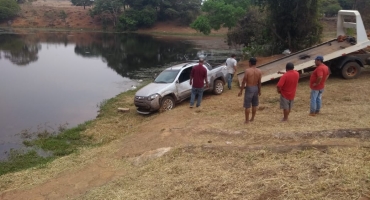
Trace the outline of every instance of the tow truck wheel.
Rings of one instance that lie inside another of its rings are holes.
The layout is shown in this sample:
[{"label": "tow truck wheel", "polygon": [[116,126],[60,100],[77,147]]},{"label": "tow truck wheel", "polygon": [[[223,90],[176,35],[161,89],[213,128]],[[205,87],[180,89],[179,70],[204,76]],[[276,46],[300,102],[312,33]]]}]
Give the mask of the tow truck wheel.
[{"label": "tow truck wheel", "polygon": [[223,82],[220,80],[215,80],[214,84],[213,93],[217,95],[219,95],[223,92],[224,88]]},{"label": "tow truck wheel", "polygon": [[162,112],[166,111],[171,110],[175,107],[175,103],[174,99],[170,96],[165,96],[161,101],[160,113],[161,112]]},{"label": "tow truck wheel", "polygon": [[359,76],[361,72],[361,66],[356,62],[349,62],[345,64],[342,69],[342,74],[343,78],[347,79],[351,79],[355,78]]}]

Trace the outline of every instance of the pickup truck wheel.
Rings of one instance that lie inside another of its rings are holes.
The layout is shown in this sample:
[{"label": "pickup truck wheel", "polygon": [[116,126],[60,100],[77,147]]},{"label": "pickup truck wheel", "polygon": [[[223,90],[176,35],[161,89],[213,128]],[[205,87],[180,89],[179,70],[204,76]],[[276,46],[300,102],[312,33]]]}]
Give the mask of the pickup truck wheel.
[{"label": "pickup truck wheel", "polygon": [[216,80],[214,83],[213,93],[217,95],[219,95],[223,92],[224,88],[223,82],[220,80]]},{"label": "pickup truck wheel", "polygon": [[349,62],[345,64],[342,69],[342,74],[343,78],[347,79],[351,79],[355,78],[359,76],[361,71],[361,66],[356,62]]},{"label": "pickup truck wheel", "polygon": [[174,99],[170,96],[165,96],[161,101],[161,105],[160,110],[161,112],[170,110],[174,108],[175,107],[175,103]]}]

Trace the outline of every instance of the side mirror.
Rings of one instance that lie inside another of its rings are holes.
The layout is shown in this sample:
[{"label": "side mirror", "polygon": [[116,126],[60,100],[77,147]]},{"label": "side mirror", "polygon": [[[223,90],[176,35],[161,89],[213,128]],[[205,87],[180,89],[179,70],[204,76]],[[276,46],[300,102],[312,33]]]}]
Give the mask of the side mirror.
[{"label": "side mirror", "polygon": [[179,80],[176,80],[176,84],[179,84]]}]

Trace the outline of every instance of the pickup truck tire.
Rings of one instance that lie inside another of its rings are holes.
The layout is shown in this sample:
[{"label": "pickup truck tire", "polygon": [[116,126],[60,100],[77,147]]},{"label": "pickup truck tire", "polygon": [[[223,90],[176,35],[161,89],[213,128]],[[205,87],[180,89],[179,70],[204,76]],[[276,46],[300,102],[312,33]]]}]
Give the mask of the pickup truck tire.
[{"label": "pickup truck tire", "polygon": [[342,77],[346,79],[351,79],[356,78],[360,75],[361,71],[361,66],[356,62],[348,62],[343,66],[341,72],[342,70]]},{"label": "pickup truck tire", "polygon": [[175,107],[175,103],[174,99],[170,96],[166,96],[164,97],[163,97],[161,101],[160,112],[162,112],[166,111],[171,110]]},{"label": "pickup truck tire", "polygon": [[224,86],[222,80],[215,80],[214,82],[213,93],[217,95],[223,94],[222,93],[224,89]]}]

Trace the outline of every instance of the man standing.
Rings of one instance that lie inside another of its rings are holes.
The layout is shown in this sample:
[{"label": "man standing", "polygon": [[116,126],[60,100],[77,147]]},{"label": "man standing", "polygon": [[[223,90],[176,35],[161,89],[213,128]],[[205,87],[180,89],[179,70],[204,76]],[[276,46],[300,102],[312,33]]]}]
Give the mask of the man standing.
[{"label": "man standing", "polygon": [[226,60],[227,73],[227,78],[228,88],[231,89],[232,82],[235,71],[236,73],[237,67],[237,62],[235,58],[237,56],[234,54],[232,54],[231,57]]},{"label": "man standing", "polygon": [[196,107],[199,107],[201,103],[203,94],[204,86],[204,81],[206,84],[206,88],[210,87],[207,79],[207,71],[203,65],[203,58],[200,58],[199,61],[199,65],[194,66],[191,72],[190,79],[190,85],[192,85],[191,95],[190,104],[190,108],[193,108],[195,99],[195,96],[198,95],[198,97]]},{"label": "man standing", "polygon": [[277,85],[277,92],[282,95],[280,95],[280,108],[283,109],[283,113],[284,117],[283,117],[282,121],[288,121],[288,117],[291,110],[293,106],[293,103],[298,83],[299,78],[299,74],[298,72],[294,70],[294,64],[292,63],[287,63],[286,66],[286,72],[280,79]]},{"label": "man standing", "polygon": [[[254,121],[255,116],[259,102],[259,97],[261,94],[261,79],[262,75],[261,71],[257,68],[256,67],[257,60],[254,58],[250,58],[249,63],[249,68],[245,70],[245,72],[240,91],[238,95],[240,97],[243,92],[244,87],[245,89],[244,103],[245,113],[245,122],[246,124],[250,122]],[[252,116],[250,120],[249,121],[249,116],[251,105],[252,107]]]},{"label": "man standing", "polygon": [[323,63],[324,58],[321,56],[317,56],[315,60],[316,69],[315,69],[310,78],[311,97],[310,104],[310,116],[314,116],[319,113],[322,106],[322,95],[324,91],[325,83],[329,76],[329,70],[327,66]]}]

